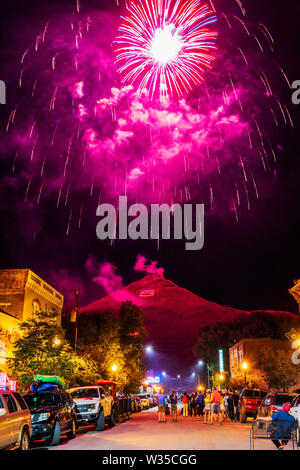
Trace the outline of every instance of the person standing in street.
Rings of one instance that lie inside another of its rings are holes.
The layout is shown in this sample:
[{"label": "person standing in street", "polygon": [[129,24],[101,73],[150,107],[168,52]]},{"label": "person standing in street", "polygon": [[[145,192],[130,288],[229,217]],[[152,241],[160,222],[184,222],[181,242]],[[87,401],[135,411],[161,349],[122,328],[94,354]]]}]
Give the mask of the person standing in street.
[{"label": "person standing in street", "polygon": [[210,419],[211,411],[211,391],[209,388],[204,399],[205,408],[204,406],[204,423],[208,423]]},{"label": "person standing in street", "polygon": [[230,421],[233,422],[234,420],[234,407],[233,396],[231,392],[228,396],[228,401],[227,399],[228,407],[228,412]]},{"label": "person standing in street", "polygon": [[165,394],[163,389],[161,389],[161,390],[158,397],[158,421],[161,422],[166,422],[166,411],[167,397]]},{"label": "person standing in street", "polygon": [[178,399],[176,393],[173,391],[171,391],[170,400],[171,407],[172,419],[173,422],[177,422],[177,409]]},{"label": "person standing in street", "polygon": [[212,395],[212,400],[211,419],[210,424],[213,424],[214,416],[218,414],[219,424],[222,424],[222,418],[221,409],[220,405],[222,400],[222,397],[217,388],[218,387],[214,387],[214,391]]},{"label": "person standing in street", "polygon": [[236,389],[233,395],[234,411],[235,422],[239,421],[239,393]]},{"label": "person standing in street", "polygon": [[200,392],[197,398],[197,412],[198,416],[202,416],[203,418],[204,402],[204,396],[203,392]]},{"label": "person standing in street", "polygon": [[182,398],[183,410],[183,416],[186,417],[188,416],[189,398],[187,394],[187,392],[184,392],[184,394]]},{"label": "person standing in street", "polygon": [[190,402],[191,410],[191,416],[196,416],[196,409],[197,405],[196,396],[194,392],[191,395],[191,404]]}]

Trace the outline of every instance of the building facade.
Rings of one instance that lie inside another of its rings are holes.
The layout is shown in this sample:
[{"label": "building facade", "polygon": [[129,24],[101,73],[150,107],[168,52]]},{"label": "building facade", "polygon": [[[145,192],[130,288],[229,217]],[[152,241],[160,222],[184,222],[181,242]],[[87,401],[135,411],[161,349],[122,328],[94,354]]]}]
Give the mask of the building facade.
[{"label": "building facade", "polygon": [[[259,358],[260,354],[263,349],[282,350],[288,351],[292,354],[289,341],[281,340],[276,340],[269,338],[246,338],[248,339],[243,339],[229,348],[229,359],[231,376],[234,377],[237,370],[243,370],[242,366],[245,361],[249,369],[254,368],[260,368]],[[300,381],[298,380],[296,384],[290,387],[289,392],[291,392],[300,389]]]},{"label": "building facade", "polygon": [[40,277],[28,269],[0,269],[0,310],[21,321],[24,321],[28,318],[36,311],[48,312],[52,311],[56,312],[58,325],[61,325],[61,314],[64,300],[63,296]]},{"label": "building facade", "polygon": [[0,373],[9,375],[9,370],[7,364],[7,360],[13,357],[13,347],[14,341],[20,337],[20,323],[30,318],[34,312],[40,311],[43,312],[55,312],[57,316],[57,324],[61,326],[61,319],[64,297],[50,285],[32,271],[28,269],[0,269]]},{"label": "building facade", "polygon": [[290,346],[289,342],[282,340],[276,340],[269,338],[246,338],[238,342],[229,348],[229,354],[230,372],[233,377],[235,372],[235,371],[241,369],[244,362],[247,362],[248,366],[254,368],[258,366],[258,362],[260,353],[263,349],[267,348],[271,348],[277,350],[289,350]]}]

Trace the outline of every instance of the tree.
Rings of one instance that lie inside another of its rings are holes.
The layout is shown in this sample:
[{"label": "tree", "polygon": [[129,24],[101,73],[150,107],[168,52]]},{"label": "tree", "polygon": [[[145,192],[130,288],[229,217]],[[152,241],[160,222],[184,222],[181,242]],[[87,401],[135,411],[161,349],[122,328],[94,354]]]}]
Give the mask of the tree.
[{"label": "tree", "polygon": [[229,380],[228,385],[231,389],[235,389],[240,390],[246,386],[255,388],[259,388],[265,391],[268,387],[267,378],[265,374],[261,369],[253,368],[247,371],[245,377],[245,371],[240,368],[234,370],[232,375]]},{"label": "tree", "polygon": [[33,381],[35,375],[57,375],[63,378],[67,385],[76,368],[70,346],[66,340],[63,328],[58,326],[55,312],[35,312],[29,320],[22,322],[20,326],[21,334],[20,338],[14,342],[14,359],[9,359],[9,366],[15,379],[18,381],[19,388],[23,391],[27,391],[30,385]]},{"label": "tree", "polygon": [[91,357],[83,355],[75,355],[74,353],[73,357],[74,369],[73,374],[69,378],[69,388],[75,387],[79,387],[91,385],[94,385],[101,377],[98,370],[97,363]]},{"label": "tree", "polygon": [[143,346],[148,333],[144,324],[145,315],[142,309],[138,307],[131,302],[127,301],[122,303],[119,315],[120,335],[120,343],[121,347],[124,351],[124,357],[125,363],[124,367],[127,373],[128,379],[124,389],[124,393],[132,393],[136,392],[141,384],[146,371],[144,363],[145,359],[144,347]]},{"label": "tree", "polygon": [[[144,324],[144,320],[145,316],[143,311],[131,302],[125,302],[121,304],[119,315],[116,317],[108,312],[99,316],[95,315],[79,317],[78,328],[78,352],[81,358],[94,364],[96,368],[96,373],[101,379],[112,380],[116,380],[120,385],[125,393],[133,393],[138,391],[146,371],[144,365],[144,349],[143,345],[147,334]],[[113,365],[116,365],[117,369],[113,371]]]},{"label": "tree", "polygon": [[211,380],[212,383],[214,387],[217,386],[221,389],[225,388],[226,390],[229,386],[229,383],[230,379],[229,372],[226,371],[226,372],[219,373],[221,372],[216,372],[212,375]]},{"label": "tree", "polygon": [[264,348],[261,353],[259,361],[262,368],[266,376],[269,387],[278,390],[288,391],[288,389],[299,381],[300,369],[300,365],[293,364],[291,358],[291,352],[279,349],[280,350],[273,350],[270,348]]},{"label": "tree", "polygon": [[[101,379],[110,380],[118,379],[116,380],[122,384],[126,384],[128,377],[125,368],[125,362],[124,351],[121,346],[120,342],[119,325],[118,319],[112,317],[110,322],[106,323],[101,332],[101,334],[95,342],[81,347],[80,351],[83,357],[90,361],[93,361],[97,367],[97,372]],[[114,363],[117,367],[117,371],[115,373],[112,369]]]}]

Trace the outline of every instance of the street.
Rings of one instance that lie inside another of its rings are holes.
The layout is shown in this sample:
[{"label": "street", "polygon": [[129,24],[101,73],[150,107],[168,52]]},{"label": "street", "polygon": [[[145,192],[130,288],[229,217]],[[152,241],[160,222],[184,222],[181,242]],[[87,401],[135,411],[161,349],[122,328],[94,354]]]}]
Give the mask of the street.
[{"label": "street", "polygon": [[[218,424],[211,425],[203,423],[202,419],[195,417],[185,417],[179,414],[177,423],[173,423],[170,416],[167,416],[167,423],[158,423],[157,407],[137,414],[133,414],[131,419],[112,428],[108,428],[103,432],[96,432],[93,427],[79,428],[76,438],[71,441],[63,437],[58,447],[49,448],[53,450],[250,450],[250,434],[251,420],[247,424],[235,423],[224,423],[222,426]],[[275,450],[275,447],[271,441],[255,440],[255,450]],[[285,450],[291,449],[293,444],[289,443]]]}]

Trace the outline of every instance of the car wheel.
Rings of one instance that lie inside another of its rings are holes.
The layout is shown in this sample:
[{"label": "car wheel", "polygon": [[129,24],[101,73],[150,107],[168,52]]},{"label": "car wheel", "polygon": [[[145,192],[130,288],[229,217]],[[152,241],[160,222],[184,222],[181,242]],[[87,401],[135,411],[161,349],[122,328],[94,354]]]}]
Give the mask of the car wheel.
[{"label": "car wheel", "polygon": [[50,441],[50,446],[55,446],[59,444],[61,436],[61,431],[59,423],[56,420],[54,427],[53,433],[51,438]]},{"label": "car wheel", "polygon": [[243,409],[241,409],[240,412],[240,422],[242,423],[246,423],[247,419],[247,417]]},{"label": "car wheel", "polygon": [[28,450],[29,448],[29,441],[30,441],[28,433],[25,429],[24,431],[23,429],[20,441],[19,449],[22,450]]},{"label": "car wheel", "polygon": [[113,411],[112,410],[109,421],[110,426],[115,426],[116,422],[115,416],[115,412]]},{"label": "car wheel", "polygon": [[105,422],[104,413],[105,412],[101,411],[98,417],[96,425],[96,430],[99,431],[104,431],[105,427]]},{"label": "car wheel", "polygon": [[67,434],[68,438],[71,439],[75,438],[76,436],[76,422],[74,418],[72,418],[71,425],[71,429]]}]

